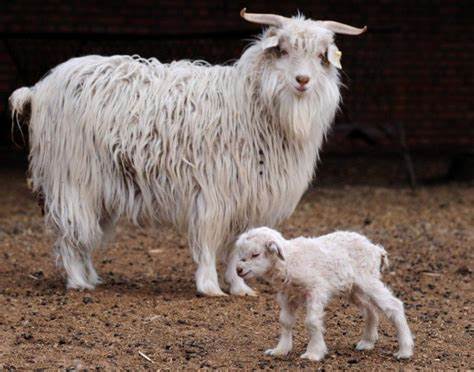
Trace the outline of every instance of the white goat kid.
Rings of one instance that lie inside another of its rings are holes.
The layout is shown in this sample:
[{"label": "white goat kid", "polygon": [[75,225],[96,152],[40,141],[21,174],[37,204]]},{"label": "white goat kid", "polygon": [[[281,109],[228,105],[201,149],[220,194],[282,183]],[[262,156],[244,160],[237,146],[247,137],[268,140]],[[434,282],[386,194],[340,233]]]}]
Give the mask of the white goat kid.
[{"label": "white goat kid", "polygon": [[404,314],[403,303],[393,295],[380,279],[380,267],[387,264],[386,251],[381,247],[373,244],[364,236],[351,232],[337,232],[316,238],[299,238],[291,240],[284,239],[280,233],[266,227],[260,227],[249,231],[241,235],[236,244],[238,257],[237,272],[242,278],[267,277],[278,289],[277,299],[281,308],[280,321],[282,327],[279,343],[274,349],[266,350],[268,355],[286,355],[292,348],[292,331],[295,321],[295,312],[300,305],[306,305],[306,325],[310,333],[310,339],[306,352],[300,357],[318,361],[324,358],[327,349],[323,336],[323,321],[324,309],[332,296],[342,291],[348,292],[351,300],[360,308],[366,322],[362,338],[356,346],[357,351],[372,349],[377,339],[378,316],[377,309],[383,311],[396,327],[398,335],[399,349],[395,356],[399,358],[410,358],[413,353],[413,339]]},{"label": "white goat kid", "polygon": [[291,214],[311,180],[322,141],[333,119],[340,100],[338,71],[340,54],[334,43],[334,33],[357,35],[365,30],[330,21],[311,21],[299,16],[290,19],[276,15],[243,13],[247,21],[271,26],[245,52],[235,64],[228,66],[212,66],[204,62],[181,61],[164,64],[153,58],[146,60],[136,56],[89,56],[72,59],[58,66],[33,87],[17,89],[9,99],[14,120],[29,120],[30,170],[33,188],[43,199],[46,221],[57,234],[56,250],[67,273],[69,288],[92,288],[100,281],[91,262],[91,251],[102,243],[122,215],[136,223],[170,223],[187,235],[191,252],[198,265],[196,276],[197,291],[207,295],[222,295],[216,269],[216,258],[220,255],[229,262],[225,277],[232,294],[253,294],[251,290],[235,272],[235,260],[230,252],[237,236],[251,226],[276,224]]}]

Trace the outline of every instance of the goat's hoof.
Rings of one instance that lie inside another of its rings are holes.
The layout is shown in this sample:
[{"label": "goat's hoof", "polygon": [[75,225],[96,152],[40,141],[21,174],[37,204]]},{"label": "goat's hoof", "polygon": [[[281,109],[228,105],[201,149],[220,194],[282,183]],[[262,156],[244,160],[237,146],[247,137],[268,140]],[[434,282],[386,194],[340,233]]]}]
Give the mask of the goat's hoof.
[{"label": "goat's hoof", "polygon": [[218,291],[198,291],[198,295],[200,296],[213,297],[226,297],[229,295],[220,290]]},{"label": "goat's hoof", "polygon": [[198,287],[197,291],[199,295],[203,296],[216,297],[223,296],[227,296],[227,294],[222,291],[219,286],[214,284],[215,283],[208,283],[208,284]]},{"label": "goat's hoof", "polygon": [[103,281],[97,274],[89,277],[89,281],[94,287],[103,283]]},{"label": "goat's hoof", "polygon": [[247,286],[243,287],[245,286],[233,287],[231,286],[230,290],[230,294],[232,295],[239,296],[246,296],[257,297],[258,295],[258,293],[251,288]]},{"label": "goat's hoof", "polygon": [[413,351],[411,350],[399,350],[398,352],[394,353],[395,358],[400,359],[408,359],[412,357],[413,353]]},{"label": "goat's hoof", "polygon": [[300,356],[300,358],[315,361],[321,361],[323,358],[324,360],[325,353],[320,353],[306,352]]},{"label": "goat's hoof", "polygon": [[275,348],[273,349],[269,349],[265,351],[265,355],[274,356],[286,356],[289,352],[289,350],[277,349],[279,348]]},{"label": "goat's hoof", "polygon": [[372,342],[364,340],[360,340],[357,344],[355,348],[359,351],[368,350],[372,350],[374,347],[374,342]]},{"label": "goat's hoof", "polygon": [[70,281],[68,280],[66,288],[69,289],[77,290],[81,291],[86,290],[93,290],[95,289],[95,285],[92,284],[87,282],[83,282],[79,283],[74,281]]}]

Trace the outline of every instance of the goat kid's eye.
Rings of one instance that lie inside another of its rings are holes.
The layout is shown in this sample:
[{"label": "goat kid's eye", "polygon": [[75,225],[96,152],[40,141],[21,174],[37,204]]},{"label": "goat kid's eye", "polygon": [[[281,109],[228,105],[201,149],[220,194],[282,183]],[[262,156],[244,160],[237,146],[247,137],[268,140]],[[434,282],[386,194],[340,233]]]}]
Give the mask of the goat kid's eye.
[{"label": "goat kid's eye", "polygon": [[251,257],[253,258],[257,258],[256,257],[260,256],[260,253],[255,253],[254,254],[253,253]]}]

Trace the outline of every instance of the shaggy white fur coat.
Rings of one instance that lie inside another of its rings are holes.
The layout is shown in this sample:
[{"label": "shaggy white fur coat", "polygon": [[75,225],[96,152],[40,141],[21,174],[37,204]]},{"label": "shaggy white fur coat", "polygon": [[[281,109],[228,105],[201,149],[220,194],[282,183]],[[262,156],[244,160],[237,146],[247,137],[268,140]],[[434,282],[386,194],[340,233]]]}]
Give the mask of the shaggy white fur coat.
[{"label": "shaggy white fur coat", "polygon": [[[202,62],[181,61],[164,64],[155,59],[144,59],[137,56],[90,56],[72,59],[58,66],[34,86],[17,90],[10,99],[13,115],[18,119],[29,109],[30,171],[34,190],[44,198],[46,220],[57,234],[56,248],[68,275],[68,286],[74,288],[93,288],[99,281],[90,259],[90,252],[101,243],[120,217],[125,216],[135,223],[170,223],[188,236],[190,248],[198,267],[196,275],[198,291],[207,294],[221,294],[214,262],[219,252],[225,258],[236,236],[250,227],[264,224],[273,226],[291,214],[312,178],[319,150],[339,104],[339,74],[334,66],[324,66],[314,58],[333,44],[333,33],[300,18],[281,29],[289,46],[295,49],[295,59],[286,66],[277,68],[263,45],[268,33],[276,34],[272,27],[231,66],[212,66]],[[300,59],[316,71],[312,87],[303,98],[286,88],[288,77]],[[231,267],[226,276],[233,293],[252,293]]]}]

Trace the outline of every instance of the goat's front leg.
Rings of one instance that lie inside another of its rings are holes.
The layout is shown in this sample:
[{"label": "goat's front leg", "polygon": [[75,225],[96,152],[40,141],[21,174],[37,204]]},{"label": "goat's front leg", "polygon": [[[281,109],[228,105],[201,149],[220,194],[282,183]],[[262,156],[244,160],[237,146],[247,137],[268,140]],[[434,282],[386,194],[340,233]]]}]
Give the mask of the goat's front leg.
[{"label": "goat's front leg", "polygon": [[318,295],[312,294],[307,297],[307,312],[305,324],[310,334],[310,340],[305,353],[301,355],[301,358],[310,360],[319,361],[323,359],[327,352],[327,348],[323,337],[324,327],[323,319],[324,315],[324,308],[326,304],[325,299],[321,298]]},{"label": "goat's front leg", "polygon": [[282,356],[286,355],[291,351],[292,347],[292,332],[294,324],[296,319],[295,314],[298,306],[298,302],[290,300],[286,294],[279,292],[277,295],[277,301],[280,306],[280,317],[281,331],[280,338],[278,344],[274,349],[269,349],[264,354],[276,356],[280,355]]},{"label": "goat's front leg", "polygon": [[229,285],[229,290],[230,294],[234,295],[243,296],[255,296],[258,294],[245,283],[244,279],[237,275],[237,262],[238,258],[236,254],[232,249],[233,247],[228,249],[228,253],[226,259],[227,266],[225,274],[225,280]]},{"label": "goat's front leg", "polygon": [[196,273],[196,284],[198,293],[203,295],[210,296],[225,296],[226,294],[220,289],[216,267],[216,254],[215,250],[209,249],[208,245],[204,245],[201,249],[197,259],[198,267]]}]

